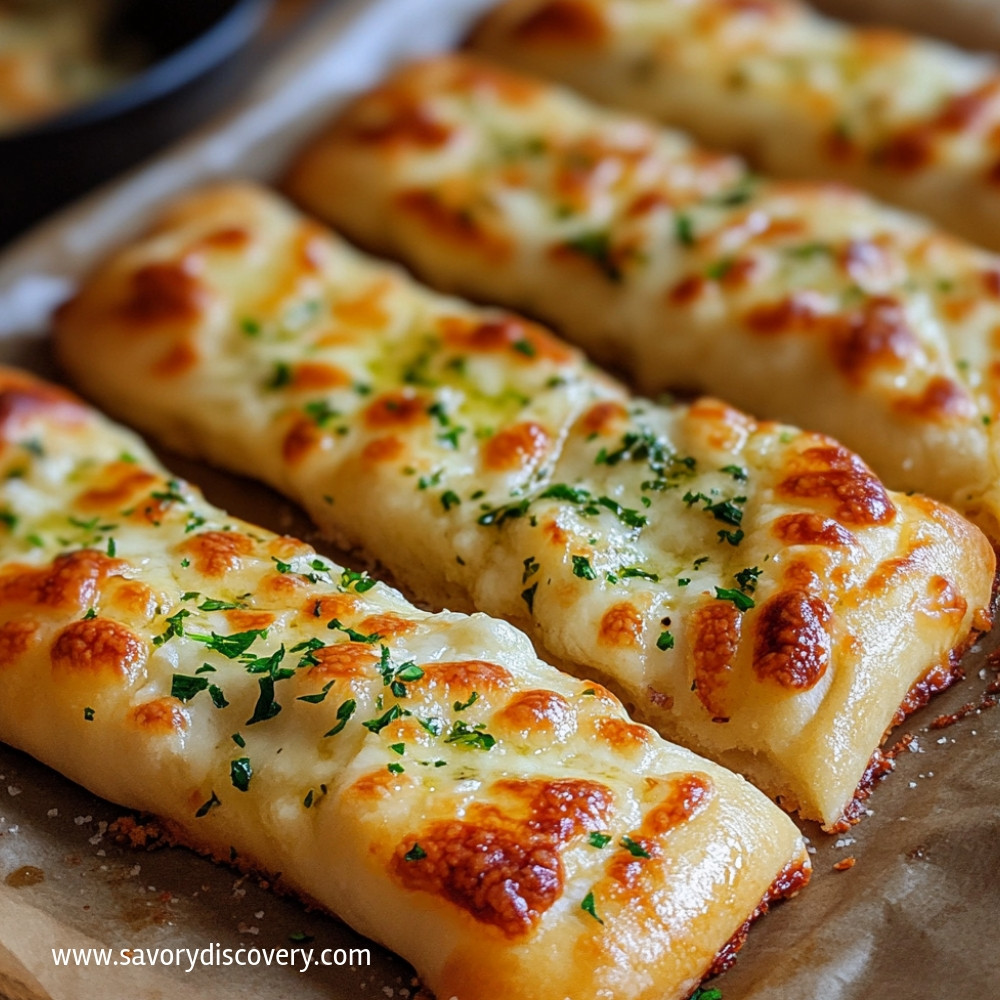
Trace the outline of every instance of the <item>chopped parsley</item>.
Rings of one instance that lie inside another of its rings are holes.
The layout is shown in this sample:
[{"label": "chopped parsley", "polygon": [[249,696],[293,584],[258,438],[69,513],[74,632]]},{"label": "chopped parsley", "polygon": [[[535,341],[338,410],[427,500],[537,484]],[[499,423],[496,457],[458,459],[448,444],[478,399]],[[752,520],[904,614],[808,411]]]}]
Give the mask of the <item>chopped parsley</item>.
[{"label": "chopped parsley", "polygon": [[472,691],[467,701],[463,702],[456,700],[453,705],[453,710],[456,712],[461,712],[473,705],[479,698],[478,692]]},{"label": "chopped parsley", "polygon": [[340,631],[346,634],[350,641],[366,644],[372,644],[378,641],[381,637],[378,633],[365,634],[343,625],[338,619],[334,618],[327,625],[328,629]]},{"label": "chopped parsley", "polygon": [[529,613],[533,613],[533,606],[538,587],[538,583],[537,580],[534,584],[522,591],[520,596],[527,606]]},{"label": "chopped parsley", "polygon": [[650,858],[651,856],[643,846],[625,834],[620,841],[621,846],[628,850],[633,857]]},{"label": "chopped parsley", "polygon": [[243,757],[231,761],[230,774],[231,772],[231,781],[234,787],[241,791],[246,792],[249,786],[250,780],[253,774],[253,770],[249,758]]},{"label": "chopped parsley", "polygon": [[467,747],[488,751],[495,745],[496,741],[494,737],[485,731],[485,724],[479,724],[471,728],[462,720],[457,720],[453,723],[451,731],[445,738],[445,742]]},{"label": "chopped parsley", "polygon": [[363,726],[373,733],[378,733],[392,722],[400,718],[405,714],[398,704],[394,704],[379,717],[362,722]]},{"label": "chopped parsley", "polygon": [[352,590],[357,593],[365,593],[376,585],[377,581],[373,579],[365,572],[357,572],[346,568],[341,574],[340,581],[340,588],[343,590]]},{"label": "chopped parsley", "polygon": [[275,679],[270,673],[258,678],[259,694],[252,717],[244,724],[250,725],[269,720],[277,715],[281,710],[281,706],[274,700],[274,689]]},{"label": "chopped parsley", "polygon": [[565,248],[592,260],[601,272],[611,281],[616,283],[621,281],[623,276],[622,270],[616,260],[609,230],[595,230],[583,233],[567,241],[563,244]]},{"label": "chopped parsley", "polygon": [[221,805],[221,801],[213,790],[210,799],[206,801],[203,805],[199,807],[195,814],[195,818],[202,818],[205,816],[214,808]]},{"label": "chopped parsley", "polygon": [[748,594],[755,592],[758,579],[762,572],[760,568],[755,566],[746,568],[738,572],[734,577],[741,591]]},{"label": "chopped parsley", "polygon": [[414,843],[413,847],[404,854],[404,860],[408,862],[413,862],[421,860],[427,857],[426,851],[417,843]]},{"label": "chopped parsley", "polygon": [[348,699],[339,706],[336,713],[336,717],[339,721],[336,725],[324,734],[324,738],[336,735],[344,729],[347,723],[356,711],[356,701],[353,699]]},{"label": "chopped parsley", "polygon": [[91,707],[84,707],[83,713],[85,721],[93,721],[95,716],[95,710]]},{"label": "chopped parsley", "polygon": [[738,590],[715,587],[716,598],[720,600],[731,601],[739,611],[744,612],[754,607],[755,603],[749,596]]},{"label": "chopped parsley", "polygon": [[595,848],[602,849],[613,839],[611,835],[593,831],[588,835],[588,843]]},{"label": "chopped parsley", "polygon": [[580,909],[587,913],[599,923],[603,925],[604,921],[597,913],[593,891],[589,891],[580,904]]},{"label": "chopped parsley", "polygon": [[663,630],[657,640],[657,648],[664,651],[674,648],[675,644],[675,638],[669,630]]},{"label": "chopped parsley", "polygon": [[597,579],[596,573],[592,567],[588,558],[583,556],[572,555],[573,570],[573,574],[580,578],[588,580],[593,580]]}]

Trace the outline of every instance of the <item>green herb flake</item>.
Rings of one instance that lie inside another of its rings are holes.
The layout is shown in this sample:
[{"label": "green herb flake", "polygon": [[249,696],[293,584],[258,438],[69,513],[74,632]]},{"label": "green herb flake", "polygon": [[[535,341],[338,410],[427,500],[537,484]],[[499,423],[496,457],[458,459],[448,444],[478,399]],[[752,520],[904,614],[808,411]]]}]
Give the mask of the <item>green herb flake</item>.
[{"label": "green herb flake", "polygon": [[246,748],[246,742],[242,735],[238,732],[233,734],[232,734],[231,738],[234,743],[241,748]]},{"label": "green herb flake", "polygon": [[480,724],[470,728],[463,720],[457,720],[453,723],[451,731],[445,739],[446,743],[489,751],[495,745],[496,741],[492,735],[484,731],[486,725]]},{"label": "green herb flake", "polygon": [[538,587],[538,582],[536,582],[521,592],[521,598],[525,603],[529,612],[533,614],[533,606]]},{"label": "green herb flake", "polygon": [[268,673],[258,679],[259,693],[253,714],[245,724],[252,725],[274,718],[281,710],[281,706],[274,700],[274,689],[275,679]]},{"label": "green herb flake", "polygon": [[644,858],[648,859],[652,856],[648,852],[642,845],[625,834],[620,841],[621,846],[628,850],[630,854],[634,857]]},{"label": "green herb flake", "polygon": [[586,580],[595,580],[597,577],[595,572],[590,563],[589,559],[584,556],[572,555],[573,575]]},{"label": "green herb flake", "polygon": [[440,500],[445,511],[449,511],[453,507],[459,505],[461,502],[459,495],[450,489],[441,495]]},{"label": "green herb flake", "polygon": [[209,685],[208,678],[201,676],[193,676],[181,674],[176,674],[172,677],[171,690],[171,696],[185,703],[193,698],[202,691],[207,689]]},{"label": "green herb flake", "polygon": [[346,568],[341,574],[339,583],[342,590],[352,590],[357,593],[365,593],[376,585],[377,581],[373,579],[365,572],[357,572]]},{"label": "green herb flake", "polygon": [[405,769],[403,765],[397,762],[392,762],[387,765],[387,771],[392,774],[398,775],[404,773]]},{"label": "green herb flake", "polygon": [[195,818],[202,818],[205,816],[214,808],[221,805],[221,801],[213,790],[210,799],[205,802],[195,813]]},{"label": "green herb flake", "polygon": [[676,240],[684,246],[691,247],[695,246],[696,240],[693,222],[690,216],[686,213],[678,212],[675,216],[675,222],[674,227]]},{"label": "green herb flake", "polygon": [[716,587],[716,599],[732,602],[739,611],[744,612],[751,609],[755,606],[755,602],[750,597],[738,590]]},{"label": "green herb flake", "polygon": [[85,721],[93,721],[95,716],[95,710],[91,707],[84,707],[83,714]]},{"label": "green herb flake", "polygon": [[657,640],[657,648],[663,651],[675,648],[675,640],[673,634],[668,630],[663,630]]},{"label": "green herb flake", "polygon": [[473,705],[479,698],[478,692],[472,691],[467,701],[463,702],[456,700],[453,704],[453,710],[456,712],[461,712]]},{"label": "green herb flake", "polygon": [[242,757],[231,761],[230,771],[231,777],[231,781],[234,787],[243,792],[248,790],[253,771],[249,758]]},{"label": "green herb flake", "polygon": [[599,923],[603,925],[605,921],[597,914],[593,890],[587,893],[580,905],[581,910],[587,913]]},{"label": "green herb flake", "polygon": [[379,717],[364,721],[361,724],[372,733],[378,733],[392,722],[402,717],[405,714],[398,704],[394,704]]},{"label": "green herb flake", "polygon": [[610,234],[607,230],[597,230],[581,234],[565,242],[563,246],[567,249],[591,259],[601,272],[611,281],[617,283],[622,280],[623,274],[616,258]]},{"label": "green herb flake", "polygon": [[593,831],[588,835],[588,843],[592,846],[598,849],[602,849],[613,839],[611,835]]},{"label": "green herb flake", "polygon": [[340,721],[331,729],[323,734],[324,738],[336,735],[344,729],[347,723],[356,711],[356,701],[353,699],[348,699],[339,706],[336,713],[336,718]]},{"label": "green herb flake", "polygon": [[404,854],[404,860],[408,862],[415,862],[423,859],[427,857],[426,851],[421,847],[419,843],[414,843],[411,849]]}]

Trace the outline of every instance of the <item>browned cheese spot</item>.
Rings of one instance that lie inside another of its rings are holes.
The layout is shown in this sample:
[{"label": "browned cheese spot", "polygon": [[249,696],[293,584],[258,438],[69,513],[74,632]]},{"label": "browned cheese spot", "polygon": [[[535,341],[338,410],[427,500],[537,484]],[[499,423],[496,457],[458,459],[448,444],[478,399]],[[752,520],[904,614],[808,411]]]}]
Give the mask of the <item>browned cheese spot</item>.
[{"label": "browned cheese spot", "polygon": [[130,580],[122,578],[117,578],[112,580],[102,593],[101,604],[104,609],[114,608],[120,611],[124,617],[149,621],[155,616],[159,602],[156,595],[148,585],[138,580]]},{"label": "browned cheese spot", "polygon": [[359,678],[372,675],[373,668],[379,657],[370,644],[355,642],[344,642],[312,651],[311,655],[319,662],[310,668],[307,675],[310,679],[323,681],[341,679]]},{"label": "browned cheese spot", "polygon": [[919,603],[918,607],[920,612],[932,618],[950,620],[955,627],[960,624],[964,617],[968,608],[968,604],[965,598],[948,579],[939,575],[935,575],[928,581],[926,598]]},{"label": "browned cheese spot", "polygon": [[282,442],[282,456],[286,464],[293,465],[299,464],[311,452],[318,446],[325,436],[323,429],[310,417],[300,415],[294,419]]},{"label": "browned cheese spot", "polygon": [[776,538],[790,545],[818,545],[826,547],[850,547],[856,543],[855,537],[840,523],[817,513],[800,513],[782,516],[773,523],[772,531]]},{"label": "browned cheese spot", "polygon": [[168,377],[183,375],[196,367],[199,360],[199,354],[194,344],[190,341],[185,340],[172,345],[163,357],[158,360],[153,367],[153,373],[162,377]]},{"label": "browned cheese spot", "polygon": [[389,435],[381,437],[374,438],[365,445],[361,453],[362,460],[369,463],[391,462],[399,460],[405,454],[406,446],[402,439],[395,435]]},{"label": "browned cheese spot", "polygon": [[389,316],[383,301],[386,294],[392,287],[392,282],[388,279],[381,279],[374,282],[356,298],[339,300],[332,305],[332,314],[340,322],[355,326],[381,328],[387,323]]},{"label": "browned cheese spot", "polygon": [[690,821],[704,810],[710,804],[715,791],[714,784],[708,775],[701,773],[691,773],[678,778],[671,778],[667,791],[662,800],[646,814],[640,830],[644,836],[658,838]]},{"label": "browned cheese spot", "polygon": [[550,436],[543,426],[533,421],[519,423],[500,431],[487,440],[482,447],[483,462],[486,469],[493,471],[510,471],[534,468],[544,457],[551,444]]},{"label": "browned cheese spot", "polygon": [[179,546],[180,551],[190,558],[195,568],[205,576],[221,578],[227,574],[240,570],[243,565],[243,557],[253,553],[254,542],[247,535],[233,531],[209,531],[192,536]]},{"label": "browned cheese spot", "polygon": [[175,698],[163,697],[137,705],[129,712],[128,722],[135,727],[150,734],[169,735],[186,731],[190,723],[189,713]]},{"label": "browned cheese spot", "polygon": [[828,438],[826,443],[814,446],[790,455],[787,461],[787,476],[777,487],[778,495],[791,499],[827,500],[835,504],[835,517],[847,525],[870,526],[890,523],[896,515],[896,509],[884,487],[858,456]]},{"label": "browned cheese spot", "polygon": [[[442,897],[468,913],[479,923],[495,927],[509,939],[526,935],[560,896],[563,888],[564,870],[557,846],[544,839],[525,838],[523,830],[485,827],[469,822],[456,820],[434,823],[417,836],[407,837],[396,849],[391,866],[392,873],[408,889]],[[405,859],[419,844],[424,856],[411,861]]]},{"label": "browned cheese spot", "polygon": [[386,612],[369,615],[358,624],[358,630],[367,635],[376,634],[385,639],[391,639],[414,632],[418,626],[416,621],[392,612]]},{"label": "browned cheese spot", "polygon": [[977,410],[975,403],[963,387],[953,380],[944,376],[934,376],[928,383],[920,395],[903,397],[894,401],[894,409],[901,413],[939,422],[967,421],[976,418]]},{"label": "browned cheese spot", "polygon": [[357,598],[348,594],[329,594],[321,597],[308,599],[302,607],[301,611],[302,617],[315,618],[326,623],[334,618],[344,621],[354,614],[357,609],[359,603]]},{"label": "browned cheese spot", "polygon": [[188,255],[178,262],[150,263],[132,273],[130,292],[120,309],[123,318],[132,323],[154,325],[164,323],[193,323],[199,319],[208,302],[208,291],[198,276],[198,256]]},{"label": "browned cheese spot", "polygon": [[627,753],[635,751],[647,745],[651,740],[650,732],[643,726],[619,717],[607,716],[594,720],[593,725],[596,735],[610,746],[613,750]]},{"label": "browned cheese spot", "polygon": [[96,617],[71,623],[58,633],[51,650],[51,663],[53,672],[68,675],[87,675],[97,678],[124,678],[132,682],[144,667],[148,654],[146,643],[124,625],[109,619]]},{"label": "browned cheese spot", "polygon": [[158,479],[152,472],[136,467],[132,462],[117,461],[109,465],[101,475],[102,484],[91,486],[77,497],[76,504],[85,510],[102,510],[117,509],[127,506],[140,493],[146,494]]},{"label": "browned cheese spot", "polygon": [[831,642],[828,628],[833,612],[825,602],[799,589],[778,593],[763,605],[756,620],[753,659],[754,670],[759,679],[772,681],[789,690],[800,691],[809,690],[822,678],[830,662]]},{"label": "browned cheese spot", "polygon": [[451,127],[435,118],[430,108],[413,101],[403,94],[385,92],[386,105],[377,109],[380,114],[369,116],[374,120],[358,122],[352,130],[353,138],[361,143],[393,148],[416,147],[426,149],[437,149],[447,144],[452,134]]},{"label": "browned cheese spot", "polygon": [[0,606],[17,604],[69,611],[86,610],[93,604],[103,584],[110,578],[124,573],[128,567],[124,561],[111,558],[97,551],[86,549],[58,556],[50,566],[36,569],[14,565],[7,566],[0,573]]},{"label": "browned cheese spot", "polygon": [[837,366],[853,384],[861,384],[871,369],[878,367],[893,370],[902,370],[908,360],[919,352],[919,344],[907,322],[904,311],[898,302],[891,298],[879,297],[867,301],[864,307],[836,326],[833,333],[832,350]]},{"label": "browned cheese spot", "polygon": [[491,232],[473,217],[469,211],[447,205],[434,192],[412,188],[396,196],[396,203],[400,210],[418,221],[435,239],[449,242],[460,250],[477,252],[491,262],[500,263],[508,259],[511,253],[511,245],[509,239],[497,233]]},{"label": "browned cheese spot", "polygon": [[5,442],[16,441],[34,419],[44,416],[46,423],[52,422],[68,427],[81,426],[89,417],[88,412],[77,399],[66,390],[34,379],[27,375],[11,370],[4,370],[0,376],[0,438]]},{"label": "browned cheese spot", "polygon": [[595,404],[582,416],[580,423],[581,432],[586,435],[607,435],[615,433],[628,418],[628,411],[621,402],[605,400]]},{"label": "browned cheese spot", "polygon": [[690,649],[696,696],[714,721],[728,721],[729,709],[726,695],[741,636],[742,614],[730,603],[716,600],[703,604],[692,613],[688,622],[692,638]]},{"label": "browned cheese spot", "polygon": [[439,323],[444,342],[448,346],[465,352],[484,353],[509,352],[522,363],[530,363],[537,358],[543,358],[557,362],[565,362],[573,356],[569,348],[544,328],[517,317],[505,317],[476,323],[456,317],[445,317]]},{"label": "browned cheese spot", "polygon": [[603,645],[619,648],[639,648],[644,630],[644,619],[635,605],[628,601],[622,601],[611,606],[603,616],[599,627],[598,642]]},{"label": "browned cheese spot", "polygon": [[672,287],[668,294],[669,303],[679,307],[694,305],[702,295],[709,283],[703,276],[691,274],[683,278]]},{"label": "browned cheese spot", "polygon": [[276,616],[273,612],[242,609],[234,609],[223,612],[229,628],[232,632],[238,632],[267,629],[275,622]]},{"label": "browned cheese spot", "polygon": [[19,658],[28,651],[36,637],[39,627],[38,623],[32,618],[17,618],[3,623],[0,627],[0,671],[14,666]]},{"label": "browned cheese spot", "polygon": [[251,243],[252,239],[250,232],[246,228],[231,226],[212,231],[200,239],[193,249],[203,248],[212,250],[229,251],[235,251],[244,249]]},{"label": "browned cheese spot", "polygon": [[429,418],[426,403],[422,398],[408,391],[385,393],[371,402],[364,412],[365,424],[371,429],[411,428],[427,422]]},{"label": "browned cheese spot", "polygon": [[527,691],[517,695],[496,715],[494,724],[518,733],[525,737],[536,736],[547,742],[553,739],[564,740],[573,735],[577,728],[577,716],[567,700],[556,692],[541,689]]},{"label": "browned cheese spot", "polygon": [[498,664],[481,660],[464,660],[423,664],[424,678],[417,683],[443,686],[447,691],[467,695],[474,691],[481,695],[487,692],[502,691],[508,689],[512,683],[512,676],[506,668]]},{"label": "browned cheese spot", "polygon": [[[587,779],[535,780],[508,779],[497,782],[493,790],[519,800],[519,807],[503,811],[490,807],[470,811],[468,821],[438,821],[417,834],[408,836],[397,846],[391,865],[392,872],[407,888],[439,895],[469,913],[477,922],[495,927],[509,938],[524,936],[563,893],[564,873],[559,846],[589,830],[607,828],[613,803],[609,788]],[[412,857],[418,843],[424,856]]]},{"label": "browned cheese spot", "polygon": [[292,366],[291,377],[291,387],[295,389],[308,390],[322,390],[345,387],[351,384],[350,376],[342,369],[332,364],[321,362],[302,362]]},{"label": "browned cheese spot", "polygon": [[590,46],[599,44],[607,38],[608,30],[604,20],[592,4],[575,0],[552,0],[533,11],[513,28],[512,36],[515,41],[549,45]]}]

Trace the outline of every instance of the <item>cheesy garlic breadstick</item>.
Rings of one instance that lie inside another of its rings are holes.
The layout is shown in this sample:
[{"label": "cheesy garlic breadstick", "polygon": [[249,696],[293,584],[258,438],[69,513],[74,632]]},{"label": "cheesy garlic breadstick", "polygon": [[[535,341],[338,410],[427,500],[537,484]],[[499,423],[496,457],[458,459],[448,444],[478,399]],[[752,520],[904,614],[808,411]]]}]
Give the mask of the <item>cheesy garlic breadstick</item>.
[{"label": "cheesy garlic breadstick", "polygon": [[645,113],[718,147],[741,150],[759,169],[786,178],[840,179],[907,208],[931,215],[947,228],[1000,251],[1000,67],[995,58],[980,56],[920,36],[833,21],[791,0],[508,0],[488,16],[474,37],[477,48],[509,64],[567,83],[604,103]]},{"label": "cheesy garlic breadstick", "polygon": [[232,518],[161,468],[138,439],[55,387],[0,369],[0,737],[110,800],[162,816],[173,839],[246,868],[258,869],[409,960],[438,997],[523,1000],[685,998],[704,976],[730,962],[758,908],[803,886],[810,870],[800,835],[788,818],[746,782],[630,721],[618,701],[599,685],[571,678],[540,662],[523,634],[493,618],[422,612],[364,574],[340,568],[304,544]]},{"label": "cheesy garlic breadstick", "polygon": [[952,511],[923,498],[890,494],[857,457],[829,438],[755,420],[713,400],[666,408],[632,397],[546,331],[516,317],[437,296],[354,250],[263,189],[233,184],[192,195],[170,207],[151,233],[105,262],[57,318],[57,348],[65,366],[91,397],[174,446],[267,482],[302,504],[328,535],[384,564],[403,588],[432,605],[483,610],[523,626],[547,657],[588,677],[596,673],[665,734],[745,773],[783,804],[830,827],[856,815],[868,767],[890,725],[954,675],[952,657],[987,620],[995,557],[984,536]]},{"label": "cheesy garlic breadstick", "polygon": [[1000,538],[1000,356],[993,332],[1000,326],[1000,259],[840,186],[761,181],[739,161],[706,153],[675,133],[589,105],[564,90],[463,57],[446,57],[407,68],[347,109],[293,164],[288,186],[298,201],[365,245],[400,256],[434,285],[539,315],[600,360],[627,370],[646,394],[678,386],[712,393],[755,414],[825,431],[859,453],[891,488],[928,493],[970,515],[995,539]]}]

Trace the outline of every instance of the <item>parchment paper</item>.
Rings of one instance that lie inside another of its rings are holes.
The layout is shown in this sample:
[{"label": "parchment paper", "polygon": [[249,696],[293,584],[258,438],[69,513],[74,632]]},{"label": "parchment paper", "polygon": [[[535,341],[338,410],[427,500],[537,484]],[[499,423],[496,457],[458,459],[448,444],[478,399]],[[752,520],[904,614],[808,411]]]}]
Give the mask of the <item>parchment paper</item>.
[{"label": "parchment paper", "polygon": [[[135,851],[112,844],[106,827],[124,811],[95,798],[25,756],[0,745],[0,997],[9,1000],[116,998],[353,998],[414,997],[417,987],[409,967],[336,922],[183,850]],[[1000,642],[998,629],[965,658],[968,679],[900,727],[917,738],[870,801],[870,814],[847,834],[829,837],[807,824],[816,874],[801,897],[777,907],[756,925],[735,967],[714,983],[728,1000],[936,1000],[1000,998],[1000,961],[993,934],[1000,907],[1000,786],[993,769],[1000,756],[1000,709],[974,713],[944,730],[928,729],[934,718],[980,698],[997,675],[987,653]],[[257,80],[244,105],[172,151],[33,232],[0,258],[0,359],[54,375],[44,336],[48,312],[104,251],[142,227],[157,204],[207,178],[237,174],[265,179],[275,176],[290,151],[344,96],[377,80],[394,61],[451,46],[489,0],[359,0],[334,6],[309,35]],[[92,945],[120,948],[290,947],[290,935],[313,938],[304,947],[371,948],[372,966],[299,970],[287,968],[55,968],[50,949]],[[204,487],[210,499],[272,528],[299,534],[342,562],[346,557],[320,542],[298,512],[266,490],[165,453],[167,465]],[[949,24],[956,8],[997,7],[987,0],[921,0],[925,11],[937,9]],[[42,869],[44,881],[15,890],[2,883],[25,864]],[[976,44],[1000,43],[999,16],[973,33]],[[870,13],[899,8],[898,0],[865,0]],[[838,872],[833,864],[854,857],[854,867]]]}]

